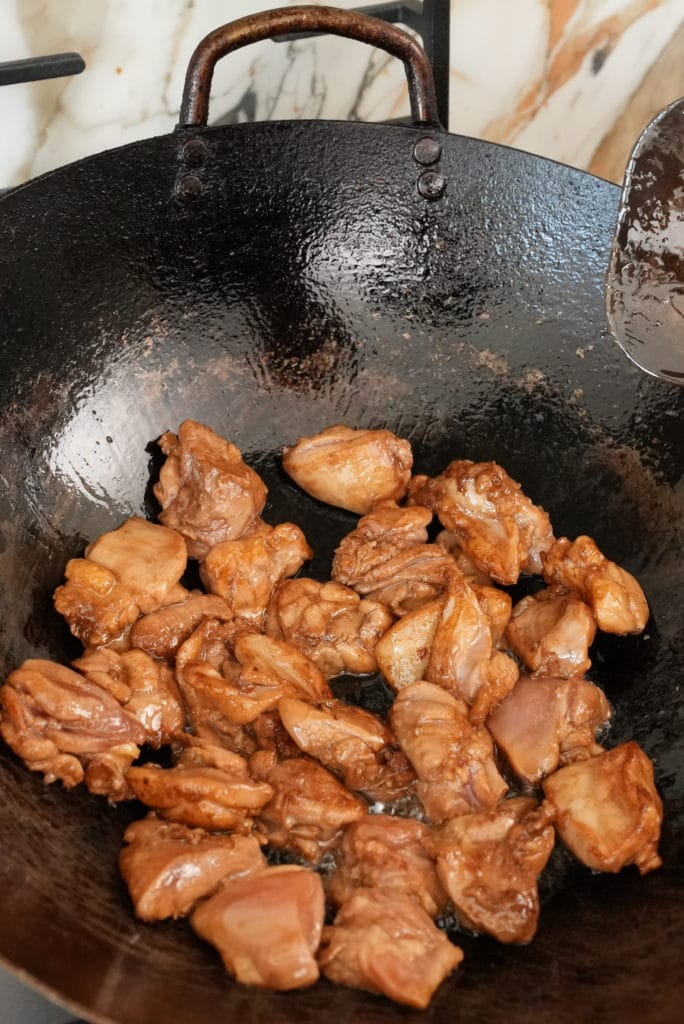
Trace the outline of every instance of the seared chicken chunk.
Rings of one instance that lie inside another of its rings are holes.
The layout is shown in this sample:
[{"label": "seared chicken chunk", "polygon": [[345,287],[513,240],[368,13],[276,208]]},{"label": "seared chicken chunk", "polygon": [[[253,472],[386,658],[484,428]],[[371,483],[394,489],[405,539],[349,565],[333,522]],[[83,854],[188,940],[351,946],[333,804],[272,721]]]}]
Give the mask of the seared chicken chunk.
[{"label": "seared chicken chunk", "polygon": [[106,795],[113,801],[131,796],[124,777],[126,770],[139,754],[139,747],[145,740],[145,732],[141,724],[107,691],[70,669],[46,660],[30,659],[13,671],[0,691],[0,735],[31,771],[41,771],[47,784],[59,779],[68,789],[83,781],[91,792]]},{"label": "seared chicken chunk", "polygon": [[617,872],[627,865],[635,864],[642,875],[660,866],[662,862],[657,852],[662,818],[662,803],[655,787],[652,762],[635,742],[627,742],[613,749],[561,769],[544,781],[544,792],[555,813],[555,825],[560,837],[578,859],[596,871]]},{"label": "seared chicken chunk", "polygon": [[480,689],[487,681],[487,668],[492,652],[492,642],[488,619],[476,596],[460,572],[454,570],[449,575],[447,595],[433,639],[425,678],[442,686],[455,696],[472,705]]},{"label": "seared chicken chunk", "polygon": [[119,866],[135,907],[136,916],[145,921],[160,920],[185,916],[199,900],[209,896],[223,880],[243,876],[265,868],[267,863],[257,839],[253,836],[212,835],[201,829],[191,829],[184,825],[162,821],[153,813],[127,827],[124,838],[126,844],[119,855]]},{"label": "seared chicken chunk", "polygon": [[132,647],[139,648],[156,658],[164,658],[170,662],[174,661],[178,649],[191,635],[206,617],[229,623],[233,617],[232,610],[221,597],[197,593],[189,593],[180,603],[166,604],[161,608],[138,619],[134,624],[130,633],[130,642]]},{"label": "seared chicken chunk", "polygon": [[425,678],[434,637],[444,609],[444,599],[431,602],[403,616],[380,638],[375,648],[375,656],[380,670],[392,688],[398,691],[403,687]]},{"label": "seared chicken chunk", "polygon": [[591,607],[599,628],[605,632],[618,634],[639,633],[644,629],[649,617],[648,605],[642,589],[634,577],[604,556],[590,537],[581,535],[573,542],[565,538],[558,539],[543,556],[543,572],[545,580],[551,584],[557,584],[570,590]]},{"label": "seared chicken chunk", "polygon": [[320,941],[324,915],[324,896],[320,876],[306,868],[288,865],[269,868],[243,878],[229,881],[212,897],[201,905],[192,915],[191,926],[199,936],[216,947],[227,970],[242,984],[283,991],[306,987],[314,983],[320,975],[315,957]]},{"label": "seared chicken chunk", "polygon": [[519,671],[517,663],[502,651],[494,651],[487,665],[486,674],[486,680],[480,688],[470,709],[470,720],[475,725],[481,725],[502,703],[514,689],[519,678]]},{"label": "seared chicken chunk", "polygon": [[185,538],[188,554],[193,558],[203,559],[210,549],[221,542],[234,539],[245,533],[260,514],[265,503],[267,490],[262,480],[243,460],[239,449],[207,427],[195,421],[187,420],[179,426],[178,436],[167,432],[157,441],[167,458],[160,472],[159,481],[154,487],[154,493],[163,510],[159,516],[161,522],[177,531]]},{"label": "seared chicken chunk", "polygon": [[503,585],[515,584],[521,572],[540,573],[542,569],[541,555],[551,547],[553,536],[549,519],[545,511],[531,502],[523,493],[519,485],[496,463],[475,463],[469,460],[453,461],[442,474],[435,478],[415,477],[409,492],[411,503],[428,507],[437,514],[442,524],[449,530],[478,569]]},{"label": "seared chicken chunk", "polygon": [[400,1003],[422,1009],[427,1007],[436,989],[461,961],[464,955],[435,925],[424,909],[410,897],[389,888],[360,888],[342,905],[335,918],[334,925],[324,929],[319,962],[323,974],[334,982],[384,995]]},{"label": "seared chicken chunk", "polygon": [[[444,548],[452,557],[457,566],[471,585],[476,584],[483,586],[492,586],[492,577],[480,569],[462,547],[456,535],[447,530],[441,530],[434,542]],[[428,480],[427,476],[414,477],[417,484],[412,483],[411,488],[420,486]]]},{"label": "seared chicken chunk", "polygon": [[508,790],[496,767],[492,741],[486,728],[473,726],[469,720],[467,706],[439,686],[421,681],[401,689],[390,712],[392,730],[418,775],[417,792],[430,819],[437,825],[454,816],[493,808]]},{"label": "seared chicken chunk", "polygon": [[501,643],[512,612],[512,599],[509,594],[495,587],[471,582],[469,585],[486,617],[489,627],[493,646],[498,647]]},{"label": "seared chicken chunk", "polygon": [[588,650],[595,637],[596,625],[591,609],[582,601],[562,590],[549,588],[541,592],[524,598],[516,604],[506,631],[506,637],[512,649],[528,668],[543,675],[559,677],[582,677],[591,666]]},{"label": "seared chicken chunk", "polygon": [[138,617],[162,606],[169,591],[175,586],[185,570],[187,557],[182,538],[171,530],[133,516],[116,530],[103,535],[86,549],[85,558],[70,559],[65,569],[66,583],[56,589],[54,597],[55,608],[67,621],[72,633],[86,645],[98,646],[118,639]]},{"label": "seared chicken chunk", "polygon": [[329,427],[313,437],[301,437],[293,447],[283,449],[283,468],[301,488],[313,497],[328,504],[361,514],[367,513],[377,502],[390,499],[399,500],[405,495],[409,481],[413,458],[409,442],[399,438],[387,430],[354,429],[339,424]]},{"label": "seared chicken chunk", "polygon": [[321,583],[307,578],[282,581],[275,589],[268,612],[267,631],[270,636],[282,638],[312,660],[326,677],[330,678],[343,672],[359,674],[370,673],[377,669],[374,651],[376,643],[392,624],[393,619],[387,608],[376,602],[361,598],[351,589],[334,582]]},{"label": "seared chicken chunk", "polygon": [[382,886],[414,898],[432,918],[446,909],[447,897],[437,875],[435,861],[427,851],[431,828],[418,820],[382,814],[369,814],[348,826],[344,834],[338,855],[338,868],[330,877],[327,888],[329,897],[338,905],[347,901],[358,888]]},{"label": "seared chicken chunk", "polygon": [[501,751],[505,754],[515,774],[526,782],[537,783],[545,776],[555,771],[559,764],[592,756],[602,749],[595,741],[596,731],[610,719],[610,707],[601,689],[587,680],[574,678],[564,679],[525,676],[520,679],[512,693],[487,721],[487,727]]}]

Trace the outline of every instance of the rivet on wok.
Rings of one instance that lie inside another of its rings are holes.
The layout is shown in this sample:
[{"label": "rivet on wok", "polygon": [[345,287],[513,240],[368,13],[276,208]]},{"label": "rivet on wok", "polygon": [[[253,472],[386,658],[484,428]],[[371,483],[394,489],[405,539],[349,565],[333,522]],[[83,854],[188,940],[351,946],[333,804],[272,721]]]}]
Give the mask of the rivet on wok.
[{"label": "rivet on wok", "polygon": [[435,171],[425,171],[418,180],[418,190],[423,197],[430,200],[434,200],[440,198],[443,194],[445,189],[446,183],[444,176]]},{"label": "rivet on wok", "polygon": [[420,164],[425,166],[433,164],[438,161],[441,155],[441,146],[438,140],[429,136],[425,136],[418,140],[414,147],[413,154],[415,161]]},{"label": "rivet on wok", "polygon": [[191,200],[200,196],[203,190],[203,186],[201,181],[196,175],[190,174],[185,174],[177,180],[175,188],[176,195],[183,200]]},{"label": "rivet on wok", "polygon": [[207,155],[207,149],[206,145],[201,139],[195,138],[191,138],[185,142],[181,150],[181,157],[184,164],[189,167],[200,167],[204,162]]}]

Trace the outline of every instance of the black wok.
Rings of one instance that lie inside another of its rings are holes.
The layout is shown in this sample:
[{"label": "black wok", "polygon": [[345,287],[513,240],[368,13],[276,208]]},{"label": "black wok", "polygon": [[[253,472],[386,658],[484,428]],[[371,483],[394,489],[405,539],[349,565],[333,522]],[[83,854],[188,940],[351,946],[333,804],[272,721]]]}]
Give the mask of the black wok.
[{"label": "black wok", "polygon": [[148,483],[158,463],[149,442],[188,416],[205,421],[237,443],[270,487],[267,519],[299,521],[316,551],[310,574],[325,576],[332,550],[354,517],[306,499],[280,471],[280,446],[333,422],[388,427],[412,441],[419,471],[436,472],[455,456],[499,460],[550,513],[558,536],[590,532],[606,553],[640,577],[653,614],[643,637],[600,639],[592,672],[616,707],[611,744],[633,736],[654,760],[666,814],[662,869],[641,880],[633,868],[605,877],[560,862],[548,880],[539,933],[531,946],[503,948],[485,939],[460,938],[467,959],[423,1015],[324,981],[304,993],[281,995],[238,988],[183,923],[147,927],[135,921],[115,865],[122,832],[135,810],[110,807],[84,792],[45,786],[3,746],[0,752],[0,951],[8,964],[90,1020],[140,1024],[206,1024],[210,1021],[334,1021],[585,1022],[678,1020],[682,998],[681,875],[682,824],[680,611],[682,391],[645,376],[627,361],[607,335],[602,288],[620,191],[604,181],[527,154],[445,133],[436,122],[426,58],[395,29],[309,7],[297,14],[256,16],[229,37],[240,43],[284,29],[328,28],[384,45],[408,63],[415,124],[409,127],[345,123],[286,122],[206,128],[209,65],[225,47],[226,31],[202,45],[188,75],[182,127],[174,133],[96,156],[37,179],[0,200],[0,667],[5,673],[31,655],[70,659],[76,648],[50,604],[66,560],[131,513],[155,514]]}]

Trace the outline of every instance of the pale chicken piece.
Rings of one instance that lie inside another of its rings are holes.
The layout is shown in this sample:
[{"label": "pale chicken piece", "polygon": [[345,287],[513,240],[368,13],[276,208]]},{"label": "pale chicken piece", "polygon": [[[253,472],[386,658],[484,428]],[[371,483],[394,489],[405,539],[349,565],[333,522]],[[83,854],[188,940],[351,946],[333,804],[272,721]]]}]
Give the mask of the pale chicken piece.
[{"label": "pale chicken piece", "polygon": [[212,894],[222,881],[251,874],[268,866],[255,836],[213,835],[201,829],[191,829],[184,825],[162,821],[152,812],[145,818],[130,825],[124,835],[125,845],[119,855],[119,867],[132,899],[137,917],[148,922],[186,916],[198,901]]},{"label": "pale chicken piece", "polygon": [[618,634],[639,633],[643,631],[649,618],[649,610],[645,596],[637,580],[629,573],[605,557],[591,538],[587,536],[580,536],[573,542],[565,538],[558,539],[543,556],[543,575],[547,583],[560,585],[570,590],[590,606],[594,614],[598,628],[605,632]]},{"label": "pale chicken piece", "polygon": [[229,623],[233,617],[233,611],[221,597],[194,592],[189,594],[179,603],[169,604],[137,620],[132,627],[130,634],[130,642],[132,647],[141,649],[156,658],[163,658],[173,663],[179,647],[184,643],[205,619],[211,619]]},{"label": "pale chicken piece", "polygon": [[491,635],[492,645],[496,647],[500,646],[502,640],[512,612],[512,599],[509,594],[495,587],[472,582],[469,585],[487,619]]},{"label": "pale chicken piece", "polygon": [[355,529],[344,538],[334,554],[331,577],[338,582],[350,586],[360,594],[388,606],[395,615],[403,615],[440,596],[445,589],[445,575],[454,562],[442,547],[427,543],[427,529],[433,514],[422,507],[400,508],[393,500],[377,504],[370,513],[362,518]]},{"label": "pale chicken piece", "polygon": [[186,420],[180,425],[177,436],[169,432],[162,435],[158,443],[167,458],[160,471],[159,480],[152,490],[163,509],[159,516],[161,522],[177,531],[185,540],[190,557],[202,559],[215,544],[237,538],[247,531],[261,513],[266,500],[267,490],[262,480],[243,460],[239,449],[206,426],[192,420]]},{"label": "pale chicken piece", "polygon": [[173,672],[165,662],[155,660],[142,650],[132,650],[121,653],[104,648],[90,650],[71,664],[88,680],[108,691],[144,728],[146,742],[156,748],[171,742],[185,728],[185,715],[181,695]]},{"label": "pale chicken piece", "polygon": [[207,590],[223,598],[235,614],[260,626],[275,586],[281,579],[293,576],[313,554],[301,529],[293,523],[283,523],[273,528],[265,524],[240,539],[225,541],[213,547],[205,557],[200,567],[200,575]]},{"label": "pale chicken piece", "polygon": [[319,961],[322,972],[330,981],[384,995],[397,1002],[420,1009],[426,1008],[439,985],[464,958],[460,948],[452,944],[421,906],[410,897],[391,888],[359,888],[339,909],[333,925],[324,929]]},{"label": "pale chicken piece", "polygon": [[378,602],[362,599],[351,589],[335,582],[322,583],[308,578],[282,581],[275,589],[268,612],[266,631],[271,636],[284,639],[312,660],[328,679],[341,673],[364,674],[376,671],[377,667],[374,650],[379,639],[392,625],[393,617],[386,607]]},{"label": "pale chicken piece", "polygon": [[315,758],[325,766],[341,776],[347,787],[360,791],[371,800],[389,801],[403,795],[406,789],[415,780],[415,774],[404,757],[396,748],[394,738],[388,728],[371,713],[338,700],[331,700],[324,703],[312,704],[301,700],[284,698],[279,702],[278,709],[283,725],[301,751]]},{"label": "pale chicken piece", "polygon": [[110,693],[68,668],[43,659],[29,659],[12,672],[0,690],[0,733],[7,744],[25,763],[29,770],[42,772],[46,783],[60,780],[68,789],[84,781],[90,791],[117,801],[131,796],[125,781],[125,771],[140,753],[139,747],[146,740],[143,728]]},{"label": "pale chicken piece", "polygon": [[559,770],[543,782],[544,793],[554,810],[556,830],[565,844],[578,859],[595,871],[617,872],[627,865],[635,864],[642,875],[662,865],[657,849],[662,821],[662,803],[655,787],[652,762],[635,742],[627,742],[613,749]]},{"label": "pale chicken piece", "polygon": [[66,619],[72,633],[87,646],[99,646],[119,639],[138,617],[159,608],[185,571],[187,556],[182,538],[172,530],[133,516],[116,530],[103,535],[86,549],[85,558],[71,559],[65,569],[66,583],[57,588],[54,595],[55,608]]},{"label": "pale chicken piece", "polygon": [[520,675],[517,663],[509,656],[501,651],[494,651],[487,665],[486,674],[486,680],[480,688],[470,709],[470,720],[475,725],[482,725],[486,720],[503,702],[515,688]]},{"label": "pale chicken piece", "polygon": [[397,691],[412,683],[425,678],[433,641],[444,607],[444,599],[431,602],[401,617],[378,641],[375,648],[375,655],[379,669],[389,684]]},{"label": "pale chicken piece", "polygon": [[607,723],[611,714],[610,707],[601,689],[587,680],[576,678],[565,679],[522,676],[514,690],[487,721],[487,728],[517,776],[528,783],[537,783],[544,777],[555,771],[559,764],[592,756],[603,749],[595,741],[596,731]]},{"label": "pale chicken piece", "polygon": [[227,970],[242,984],[282,991],[308,987],[318,979],[319,972],[315,956],[321,937],[325,909],[323,888],[319,874],[294,864],[268,868],[257,873],[225,883],[216,894],[197,908],[191,919],[192,928],[203,939],[216,947]]},{"label": "pale chicken piece", "polygon": [[455,537],[474,564],[498,583],[507,585],[516,583],[520,573],[542,573],[541,555],[551,547],[553,536],[548,515],[542,508],[533,504],[523,493],[519,485],[497,463],[475,463],[469,460],[458,460],[451,463],[441,475],[435,478],[415,477],[408,494],[411,503],[426,506],[438,515],[440,521]]},{"label": "pale chicken piece", "polygon": [[550,857],[554,844],[553,814],[547,805],[538,806],[534,799],[516,798],[505,800],[492,811],[454,818],[425,842],[437,859],[437,872],[462,924],[479,932],[488,933],[501,942],[528,943],[536,931],[539,915],[538,877]]},{"label": "pale chicken piece", "polygon": [[454,816],[493,808],[509,789],[496,768],[491,737],[485,728],[474,726],[469,720],[467,705],[439,686],[422,681],[401,689],[389,713],[393,733],[416,771],[419,781],[416,788],[425,810],[433,823],[438,825]]},{"label": "pale chicken piece", "polygon": [[261,810],[257,827],[265,836],[269,845],[294,851],[313,864],[317,864],[325,852],[337,844],[344,828],[367,813],[367,804],[348,790],[333,774],[312,759],[301,757],[288,759],[279,763],[273,751],[261,751],[250,758],[250,769],[255,778],[263,779],[272,789],[273,797]]},{"label": "pale chicken piece", "polygon": [[[456,536],[448,530],[443,530],[435,537],[435,543],[443,547],[452,557],[457,566],[471,585],[476,584],[484,586],[492,586],[491,576],[480,569],[463,549]],[[428,481],[428,476],[413,479],[419,479],[423,482]]]},{"label": "pale chicken piece", "polygon": [[583,601],[554,586],[524,598],[516,604],[506,630],[506,636],[512,650],[533,672],[556,677],[582,677],[590,668],[589,648],[595,638],[596,624],[591,610]]},{"label": "pale chicken piece", "polygon": [[285,448],[283,454],[283,467],[290,477],[308,494],[321,501],[362,515],[368,513],[377,502],[385,500],[400,500],[405,494],[409,483],[413,457],[409,442],[396,436],[388,430],[353,429],[338,423],[311,437],[301,437],[294,446]]},{"label": "pale chicken piece", "polygon": [[339,866],[329,878],[327,889],[330,899],[337,905],[344,903],[358,888],[382,886],[412,897],[433,918],[444,911],[448,898],[437,875],[435,860],[427,851],[432,830],[425,824],[415,819],[382,814],[368,814],[346,828],[337,857]]},{"label": "pale chicken piece", "polygon": [[425,679],[438,684],[469,705],[473,704],[481,688],[487,683],[489,662],[492,654],[492,641],[488,618],[473,591],[459,571],[455,570],[449,574],[447,594],[432,642]]}]

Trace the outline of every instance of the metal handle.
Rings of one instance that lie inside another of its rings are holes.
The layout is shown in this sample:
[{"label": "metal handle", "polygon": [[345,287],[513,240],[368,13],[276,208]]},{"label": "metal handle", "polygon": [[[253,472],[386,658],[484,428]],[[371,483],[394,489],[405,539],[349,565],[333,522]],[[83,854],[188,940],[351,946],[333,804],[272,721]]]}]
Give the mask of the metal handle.
[{"label": "metal handle", "polygon": [[46,56],[29,58],[0,63],[0,86],[64,77],[80,74],[85,68],[85,63],[82,57],[76,53],[70,52]]},{"label": "metal handle", "polygon": [[407,76],[412,118],[416,124],[440,127],[432,71],[426,52],[413,38],[403,31],[378,19],[353,12],[325,6],[291,6],[251,15],[227,24],[207,35],[199,44],[191,57],[186,75],[179,121],[179,127],[203,126],[207,124],[210,89],[215,65],[220,58],[248,44],[273,37],[294,33],[328,33],[353,39],[377,47],[402,60]]}]

